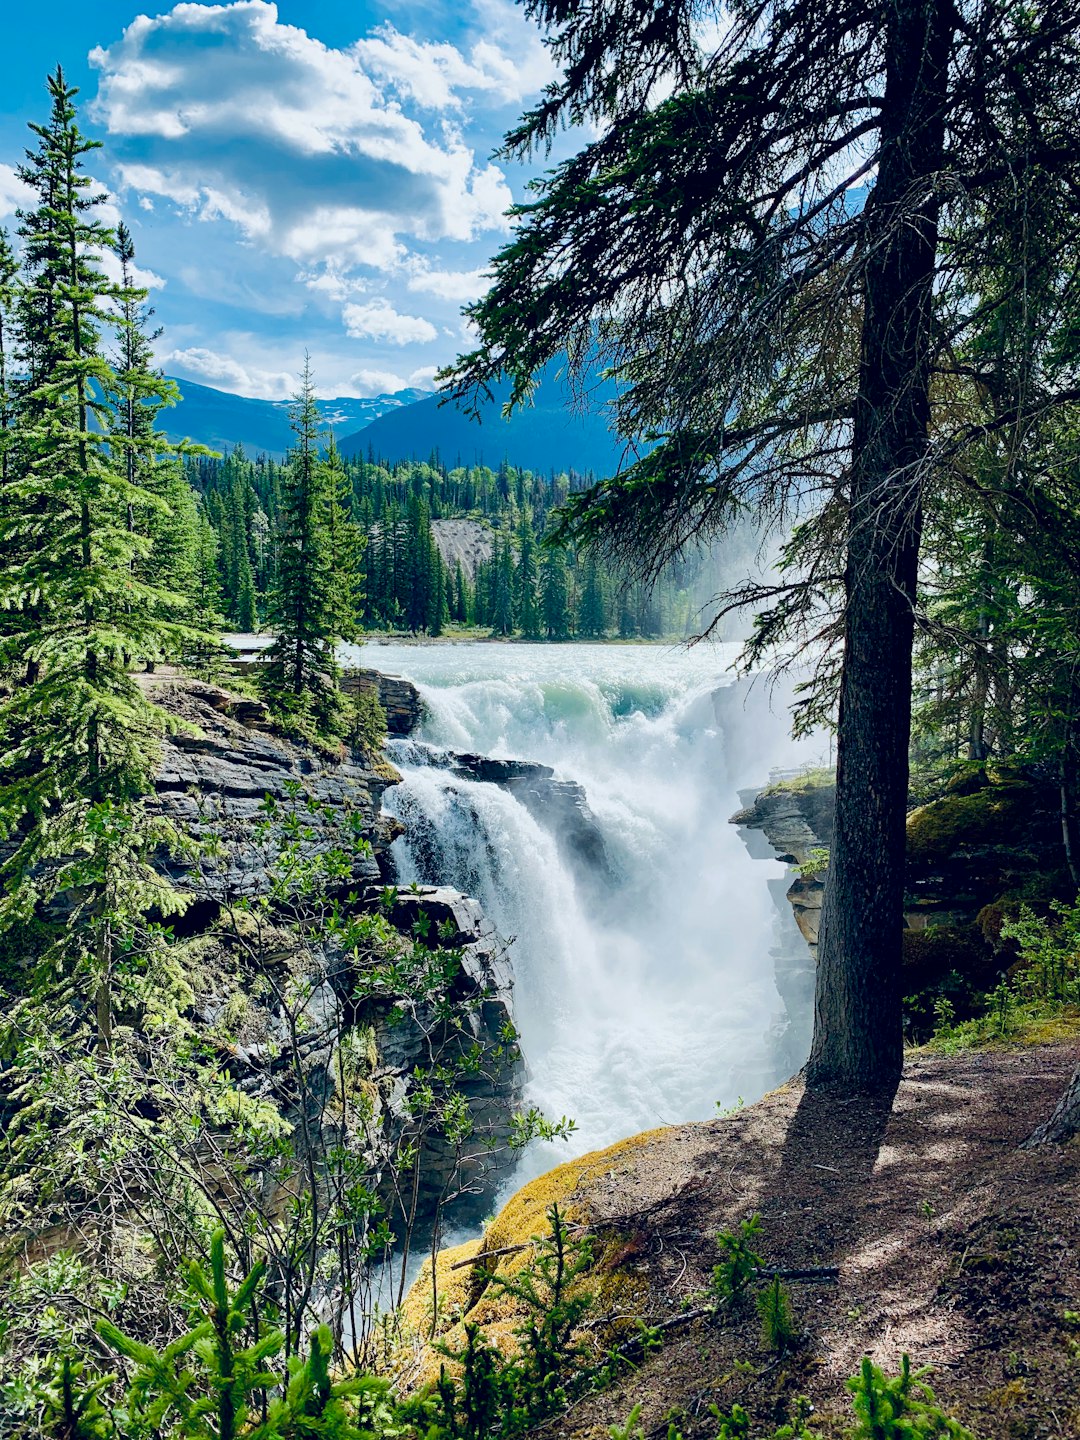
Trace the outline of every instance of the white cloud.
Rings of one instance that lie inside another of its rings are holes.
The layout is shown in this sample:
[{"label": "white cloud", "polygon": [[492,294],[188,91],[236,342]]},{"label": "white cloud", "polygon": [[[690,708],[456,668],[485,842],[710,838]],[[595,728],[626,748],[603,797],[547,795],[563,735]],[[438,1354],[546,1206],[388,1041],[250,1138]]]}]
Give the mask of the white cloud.
[{"label": "white cloud", "polygon": [[297,390],[297,377],[289,372],[273,372],[251,367],[232,358],[202,347],[171,350],[158,358],[165,369],[221,389],[242,395],[271,400],[290,398]]},{"label": "white cloud", "polygon": [[385,24],[367,39],[357,42],[352,51],[371,73],[388,83],[402,96],[427,109],[452,110],[462,107],[461,91],[484,92],[505,103],[519,99],[523,93],[538,90],[555,75],[550,57],[535,28],[529,25],[518,28],[511,52],[488,39],[477,40],[467,55],[447,42],[418,41],[397,31],[391,24]]},{"label": "white cloud", "polygon": [[342,315],[349,337],[360,339],[383,340],[399,345],[430,342],[437,337],[438,331],[429,321],[421,317],[401,314],[385,299],[379,298],[365,303],[348,303],[343,308]]},{"label": "white cloud", "polygon": [[406,377],[389,370],[366,368],[355,372],[350,378],[350,390],[361,398],[395,393],[408,388],[434,390],[435,366],[425,366],[414,370]]},{"label": "white cloud", "polygon": [[435,390],[435,376],[439,367],[433,365],[419,367],[411,372],[407,380],[408,387],[431,390]]},{"label": "white cloud", "polygon": [[439,298],[461,304],[478,299],[486,293],[492,282],[489,274],[485,270],[456,271],[420,268],[407,281],[409,291],[434,295]]},{"label": "white cloud", "polygon": [[[164,288],[167,283],[165,279],[150,269],[141,267],[136,264],[131,266],[129,272],[131,281],[136,288],[149,291]],[[120,262],[113,251],[101,251],[97,256],[100,269],[113,284],[120,284],[122,277],[122,272]]]},{"label": "white cloud", "polygon": [[499,167],[479,162],[455,126],[441,125],[433,135],[403,109],[398,97],[436,93],[439,109],[449,106],[460,89],[520,96],[523,84],[512,57],[489,37],[474,45],[468,57],[451,46],[415,42],[390,29],[345,50],[328,47],[296,26],[280,23],[276,6],[264,0],[237,0],[230,4],[178,4],[163,16],[136,18],[116,44],[91,52],[101,77],[93,114],[119,146],[138,151],[120,159],[122,183],[143,196],[166,197],[199,220],[225,220],[238,226],[248,240],[313,270],[325,267],[340,273],[359,266],[390,273],[403,265],[409,241],[471,240],[485,231],[503,230],[512,194]]},{"label": "white cloud", "polygon": [[350,376],[350,388],[359,397],[366,398],[395,393],[405,388],[408,382],[399,375],[391,371],[375,369],[362,369]]},{"label": "white cloud", "polygon": [[6,164],[0,164],[0,217],[13,216],[16,210],[33,204],[35,197],[34,192],[20,180],[14,168]]}]

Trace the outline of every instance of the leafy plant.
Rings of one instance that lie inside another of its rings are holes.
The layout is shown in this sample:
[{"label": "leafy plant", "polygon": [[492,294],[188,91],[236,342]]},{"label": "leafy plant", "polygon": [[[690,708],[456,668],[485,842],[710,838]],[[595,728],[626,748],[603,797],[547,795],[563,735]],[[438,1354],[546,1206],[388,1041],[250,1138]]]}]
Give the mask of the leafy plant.
[{"label": "leafy plant", "polygon": [[715,1239],[722,1258],[713,1270],[710,1292],[721,1301],[735,1301],[744,1293],[752,1277],[761,1264],[761,1257],[753,1250],[751,1243],[762,1231],[760,1216],[756,1214],[741,1223],[737,1232],[720,1231]]},{"label": "leafy plant", "polygon": [[849,1440],[975,1440],[970,1432],[938,1407],[933,1391],[923,1378],[930,1372],[929,1366],[913,1373],[907,1353],[902,1356],[899,1376],[889,1377],[864,1356],[859,1374],[848,1381],[847,1386],[853,1396],[857,1424],[849,1435]]},{"label": "leafy plant", "polygon": [[780,1353],[790,1348],[798,1338],[798,1332],[793,1318],[789,1297],[777,1275],[757,1298],[757,1307],[762,1323],[763,1338],[769,1348]]}]

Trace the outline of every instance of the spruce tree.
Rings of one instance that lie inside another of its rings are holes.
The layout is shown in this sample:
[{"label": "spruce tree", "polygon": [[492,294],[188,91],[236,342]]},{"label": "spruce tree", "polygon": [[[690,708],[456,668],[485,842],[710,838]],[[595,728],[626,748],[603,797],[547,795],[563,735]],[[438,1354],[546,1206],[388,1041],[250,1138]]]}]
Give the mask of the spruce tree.
[{"label": "spruce tree", "polygon": [[517,626],[525,637],[534,639],[540,635],[541,619],[537,596],[536,544],[531,522],[527,513],[523,513],[519,531],[519,553],[515,581]]},{"label": "spruce tree", "polygon": [[[1000,218],[1036,171],[1067,212],[1075,236],[1080,9],[1074,0],[1028,9],[988,0],[957,6],[938,0],[759,0],[734,8],[688,0],[526,0],[552,48],[559,75],[507,138],[506,154],[521,160],[551,144],[564,124],[596,127],[582,148],[540,177],[494,270],[494,285],[469,311],[481,343],[446,379],[455,394],[473,404],[509,376],[511,405],[525,401],[539,371],[567,354],[578,376],[600,358],[623,382],[616,407],[620,437],[640,455],[617,474],[570,497],[561,538],[594,544],[653,577],[697,542],[727,530],[746,510],[780,527],[803,515],[796,571],[725,597],[765,606],[751,659],[784,642],[826,637],[842,655],[804,696],[811,719],[838,716],[836,825],[822,914],[813,1049],[806,1077],[813,1088],[894,1089],[903,1056],[901,964],[912,666],[924,497],[952,482],[959,456],[981,445],[985,431],[952,406],[964,337],[1004,301],[987,291],[985,270],[1001,252]],[[1009,275],[1010,294],[1026,296],[1031,271],[1020,265]],[[1029,402],[1044,408],[1071,403],[1071,386]],[[1028,401],[1000,425],[1023,427]]]},{"label": "spruce tree", "polygon": [[33,328],[32,359],[13,439],[12,472],[5,490],[4,539],[12,554],[0,592],[15,626],[0,650],[4,670],[30,676],[3,705],[0,720],[6,750],[3,767],[14,779],[5,787],[4,806],[9,823],[22,812],[43,817],[79,797],[92,802],[133,794],[147,784],[163,713],[145,700],[127,671],[133,656],[158,658],[182,646],[187,627],[170,617],[178,609],[174,595],[134,573],[150,551],[150,541],[132,531],[131,508],[157,508],[162,502],[128,476],[128,446],[106,397],[119,391],[121,379],[102,353],[102,330],[111,323],[110,302],[126,294],[110,285],[99,267],[98,255],[114,238],[93,214],[98,201],[83,170],[85,157],[98,147],[78,130],[72,90],[59,69],[49,82],[53,113],[48,125],[32,127],[40,140],[21,176],[38,193],[39,205],[22,218],[32,292],[42,304]]},{"label": "spruce tree", "polygon": [[322,478],[323,525],[329,567],[328,618],[333,637],[348,644],[360,639],[364,597],[365,576],[363,566],[367,539],[352,517],[353,499],[352,482],[331,435]]},{"label": "spruce tree", "polygon": [[[318,434],[320,422],[310,364],[306,359],[301,385],[289,415],[296,440],[282,486],[277,585],[271,600],[270,619],[277,632],[259,679],[262,692],[273,709],[302,726],[309,714],[318,729],[327,730],[335,723],[333,580],[326,530],[326,471],[319,454]],[[240,557],[244,605],[253,604],[246,597],[251,574],[245,546]]]},{"label": "spruce tree", "polygon": [[568,580],[565,553],[560,547],[550,546],[545,548],[542,561],[540,581],[541,589],[540,607],[544,630],[548,639],[564,639],[568,633],[569,613]]},{"label": "spruce tree", "polygon": [[[129,475],[129,438],[111,402],[123,384],[104,352],[103,333],[115,321],[114,305],[139,304],[139,295],[106,281],[98,258],[115,238],[97,218],[84,158],[98,147],[79,132],[72,89],[59,69],[49,80],[52,108],[49,123],[31,127],[39,140],[20,173],[39,203],[20,217],[26,269],[21,310],[22,377],[0,533],[7,562],[0,589],[9,624],[0,646],[0,666],[15,682],[0,706],[0,828],[15,841],[4,863],[0,927],[23,923],[62,890],[70,897],[69,923],[50,955],[93,993],[99,1049],[111,1047],[113,968],[122,917],[153,903],[166,913],[173,902],[148,865],[149,852],[165,837],[138,809],[137,799],[151,784],[159,737],[172,722],[143,693],[128,672],[132,657],[159,658],[179,651],[194,631],[176,618],[177,597],[138,573],[152,546],[131,524],[132,511],[161,507],[162,501]],[[140,453],[168,446],[151,428],[140,439]],[[163,402],[168,392],[147,388]]]},{"label": "spruce tree", "polygon": [[599,563],[594,550],[589,550],[585,556],[582,568],[581,590],[578,605],[577,633],[586,638],[602,638],[606,629],[606,619],[602,580]]},{"label": "spruce tree", "polygon": [[0,488],[6,483],[9,472],[9,450],[15,414],[16,376],[14,345],[18,293],[18,265],[12,250],[6,229],[0,229]]}]

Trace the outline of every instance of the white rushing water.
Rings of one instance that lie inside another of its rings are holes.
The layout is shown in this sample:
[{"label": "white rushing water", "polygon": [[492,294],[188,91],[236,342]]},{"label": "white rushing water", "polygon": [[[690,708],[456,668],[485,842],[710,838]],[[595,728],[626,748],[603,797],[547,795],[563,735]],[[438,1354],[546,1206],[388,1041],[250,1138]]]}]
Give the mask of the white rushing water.
[{"label": "white rushing water", "polygon": [[419,748],[400,741],[394,757],[405,783],[388,792],[384,804],[411,828],[394,846],[402,882],[445,883],[475,895],[504,937],[513,936],[517,1021],[530,1073],[527,1097],[550,1117],[572,1116],[578,1127],[572,1141],[528,1158],[526,1173],[654,1125],[707,1117],[720,1105],[754,1099],[791,1072],[791,1053],[780,1041],[786,1017],[776,986],[773,953],[779,931],[795,932],[792,917],[776,906],[768,881],[785,873],[781,864],[752,859],[729,817],[739,806],[738,790],[766,783],[771,768],[821,760],[821,744],[792,744],[780,700],[771,709],[764,685],[712,699],[717,687],[730,686],[734,647],[671,648],[609,645],[366,645],[346,658],[416,682],[429,710],[419,739],[437,747],[542,762],[583,786],[606,842],[616,879],[601,886],[566,859],[552,835],[508,791],[427,765]]}]

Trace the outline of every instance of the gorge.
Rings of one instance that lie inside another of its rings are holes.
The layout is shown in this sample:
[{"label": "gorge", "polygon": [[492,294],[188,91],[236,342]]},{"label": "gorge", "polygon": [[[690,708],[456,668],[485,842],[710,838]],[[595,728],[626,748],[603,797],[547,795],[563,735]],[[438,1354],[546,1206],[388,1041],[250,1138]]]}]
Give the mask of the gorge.
[{"label": "gorge", "polygon": [[[795,1071],[806,1056],[812,995],[808,952],[783,895],[789,880],[764,841],[728,824],[746,787],[761,787],[775,768],[818,760],[821,741],[790,742],[782,698],[729,673],[736,647],[671,648],[606,645],[379,645],[347,653],[346,660],[413,680],[424,700],[425,716],[411,738],[392,738],[387,749],[403,781],[385,793],[384,809],[405,827],[391,848],[400,884],[449,885],[476,898],[498,931],[512,942],[516,1018],[529,1073],[525,1097],[551,1118],[572,1117],[577,1127],[569,1143],[535,1145],[516,1171],[513,1184],[573,1155],[660,1124],[699,1118],[760,1095]],[[479,757],[533,765],[484,767]]]}]

